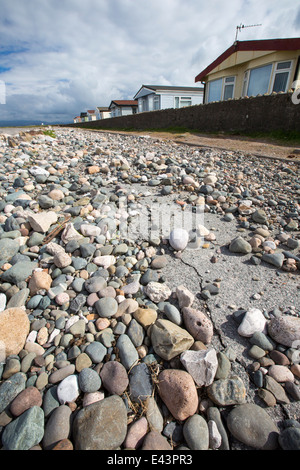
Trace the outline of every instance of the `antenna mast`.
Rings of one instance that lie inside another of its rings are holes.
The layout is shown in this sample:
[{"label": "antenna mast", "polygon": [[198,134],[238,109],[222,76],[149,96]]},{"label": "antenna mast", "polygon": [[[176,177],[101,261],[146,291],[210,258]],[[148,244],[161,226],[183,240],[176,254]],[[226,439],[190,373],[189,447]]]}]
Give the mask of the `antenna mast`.
[{"label": "antenna mast", "polygon": [[248,25],[244,25],[241,23],[240,25],[236,27],[236,32],[235,41],[237,41],[238,33],[241,32],[242,29],[252,27],[262,26],[262,24]]}]

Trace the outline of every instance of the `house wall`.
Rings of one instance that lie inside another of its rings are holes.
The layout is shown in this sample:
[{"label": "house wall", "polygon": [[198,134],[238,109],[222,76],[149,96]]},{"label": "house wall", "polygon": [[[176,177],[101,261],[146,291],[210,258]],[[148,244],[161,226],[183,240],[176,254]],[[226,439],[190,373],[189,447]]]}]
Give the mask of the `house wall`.
[{"label": "house wall", "polygon": [[[251,69],[272,63],[273,64],[273,68],[271,76],[273,76],[274,72],[275,63],[282,61],[292,60],[293,61],[287,90],[289,90],[294,80],[298,58],[300,55],[300,50],[295,51],[240,51],[233,54],[221,64],[208,74],[205,81],[207,84],[211,81],[221,78],[232,76],[236,76],[235,88],[234,93],[234,98],[238,98],[242,96],[242,90],[243,86],[244,74],[247,70]],[[272,83],[272,80],[270,80],[270,87]],[[268,92],[273,91],[269,88]]]},{"label": "house wall", "polygon": [[112,106],[111,109],[111,116],[113,117],[117,117],[121,116],[121,112],[120,108],[116,107],[117,106]]},{"label": "house wall", "polygon": [[123,107],[121,110],[121,115],[124,116],[130,115],[133,114],[132,108],[130,107]]},{"label": "house wall", "polygon": [[111,113],[108,111],[103,111],[102,114],[102,119],[110,118],[111,117]]},{"label": "house wall", "polygon": [[199,95],[200,94],[193,94],[192,92],[188,92],[188,91],[184,92],[180,91],[181,92],[176,92],[165,94],[166,93],[161,93],[161,109],[163,109],[174,108],[175,104],[175,97],[191,97],[192,101],[192,105],[202,104],[203,100],[203,94]]},{"label": "house wall", "polygon": [[70,124],[66,127],[72,127],[100,129],[134,129],[139,130],[164,129],[180,127],[201,132],[238,132],[242,133],[280,131],[300,131],[300,104],[293,104],[291,93],[280,93],[269,95],[204,104],[178,109],[168,109],[141,113],[86,123]]}]

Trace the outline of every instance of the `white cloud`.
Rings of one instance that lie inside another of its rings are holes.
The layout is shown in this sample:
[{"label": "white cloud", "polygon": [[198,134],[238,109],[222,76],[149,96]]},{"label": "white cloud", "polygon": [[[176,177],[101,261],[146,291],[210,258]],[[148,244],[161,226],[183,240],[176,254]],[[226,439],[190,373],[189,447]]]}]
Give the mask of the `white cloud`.
[{"label": "white cloud", "polygon": [[195,76],[234,42],[236,26],[242,23],[246,25],[262,23],[260,27],[243,29],[239,35],[239,40],[282,37],[296,37],[299,15],[292,0],[273,0],[271,4],[260,0],[237,0],[208,2],[203,0],[27,0],[1,0],[0,27],[2,31],[0,49],[0,79],[6,82],[6,105],[0,105],[0,119],[21,118],[25,116],[32,119],[70,121],[82,111],[99,106],[107,106],[112,99],[131,99],[142,84],[194,85]]}]

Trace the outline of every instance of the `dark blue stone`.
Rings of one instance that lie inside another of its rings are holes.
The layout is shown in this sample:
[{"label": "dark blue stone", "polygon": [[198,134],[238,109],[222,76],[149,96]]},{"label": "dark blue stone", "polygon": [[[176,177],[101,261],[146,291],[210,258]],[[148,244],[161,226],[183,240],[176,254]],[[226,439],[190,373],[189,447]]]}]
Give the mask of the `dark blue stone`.
[{"label": "dark blue stone", "polygon": [[129,374],[129,378],[130,398],[133,402],[140,402],[145,400],[152,395],[153,385],[152,379],[150,371],[148,367],[145,363],[140,363],[132,368]]}]

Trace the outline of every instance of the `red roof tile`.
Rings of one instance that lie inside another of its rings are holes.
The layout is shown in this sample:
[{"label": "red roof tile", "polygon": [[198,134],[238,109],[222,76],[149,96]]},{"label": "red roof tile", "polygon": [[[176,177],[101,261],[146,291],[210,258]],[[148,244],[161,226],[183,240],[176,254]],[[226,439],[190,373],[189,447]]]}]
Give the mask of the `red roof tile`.
[{"label": "red roof tile", "polygon": [[112,103],[114,103],[120,106],[133,106],[138,105],[138,101],[136,100],[113,100]]}]

